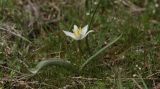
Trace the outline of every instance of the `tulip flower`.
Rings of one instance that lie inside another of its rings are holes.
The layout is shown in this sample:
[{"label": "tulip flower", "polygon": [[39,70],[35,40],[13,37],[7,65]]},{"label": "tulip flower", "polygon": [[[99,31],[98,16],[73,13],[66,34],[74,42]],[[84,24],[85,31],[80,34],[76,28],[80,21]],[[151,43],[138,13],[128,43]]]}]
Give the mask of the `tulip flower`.
[{"label": "tulip flower", "polygon": [[86,37],[89,33],[93,32],[93,30],[88,31],[88,25],[86,25],[86,26],[82,28],[80,26],[78,29],[77,25],[74,25],[73,32],[74,33],[67,31],[62,31],[66,34],[65,35],[70,37],[74,39],[75,40],[81,40]]}]

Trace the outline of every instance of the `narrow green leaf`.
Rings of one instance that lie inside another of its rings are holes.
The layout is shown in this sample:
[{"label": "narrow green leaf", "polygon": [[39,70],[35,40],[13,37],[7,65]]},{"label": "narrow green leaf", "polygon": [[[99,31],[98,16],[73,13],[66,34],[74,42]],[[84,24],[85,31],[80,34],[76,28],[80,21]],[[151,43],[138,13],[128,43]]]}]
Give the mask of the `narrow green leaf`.
[{"label": "narrow green leaf", "polygon": [[33,68],[29,69],[30,72],[34,74],[38,73],[41,69],[47,66],[53,65],[56,66],[62,66],[66,68],[69,67],[71,67],[73,65],[69,62],[71,61],[66,61],[59,59],[47,59],[49,60],[45,60],[38,63],[35,68]]},{"label": "narrow green leaf", "polygon": [[144,80],[140,74],[138,72],[139,77],[141,80],[143,84],[144,88],[144,89],[148,89],[148,88]]},{"label": "narrow green leaf", "polygon": [[5,31],[9,33],[22,39],[25,41],[30,42],[28,43],[32,43],[32,42],[28,40],[28,39],[24,37],[20,34],[16,32],[9,30],[3,27],[3,26],[0,22],[0,30]]},{"label": "narrow green leaf", "polygon": [[93,61],[93,57],[94,58],[102,52],[107,48],[113,44],[121,38],[122,34],[120,36],[115,39],[107,45],[106,46],[102,48],[97,52],[86,60],[82,65],[80,68],[81,71],[92,59]]},{"label": "narrow green leaf", "polygon": [[119,71],[117,82],[117,88],[120,89],[124,89],[122,84],[121,73]]}]

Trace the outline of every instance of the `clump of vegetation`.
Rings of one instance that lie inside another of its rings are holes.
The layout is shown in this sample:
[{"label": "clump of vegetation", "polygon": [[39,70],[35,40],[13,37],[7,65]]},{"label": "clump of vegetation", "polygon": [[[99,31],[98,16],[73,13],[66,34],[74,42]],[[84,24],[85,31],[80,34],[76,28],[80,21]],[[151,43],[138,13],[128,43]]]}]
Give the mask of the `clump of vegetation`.
[{"label": "clump of vegetation", "polygon": [[1,35],[0,44],[0,88],[5,89],[78,89],[130,89],[159,89],[160,81],[159,82],[160,54],[159,56],[160,48],[160,13],[159,9],[160,5],[160,0],[79,0],[81,1],[73,0],[0,0],[0,37]]}]

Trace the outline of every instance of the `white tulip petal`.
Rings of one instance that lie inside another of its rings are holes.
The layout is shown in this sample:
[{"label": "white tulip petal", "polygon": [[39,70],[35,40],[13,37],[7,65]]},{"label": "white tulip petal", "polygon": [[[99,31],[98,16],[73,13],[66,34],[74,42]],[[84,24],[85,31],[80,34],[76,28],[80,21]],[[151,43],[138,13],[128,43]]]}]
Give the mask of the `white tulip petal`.
[{"label": "white tulip petal", "polygon": [[84,35],[80,38],[82,39],[84,38],[90,33],[95,31],[91,30],[89,31]]},{"label": "white tulip petal", "polygon": [[88,29],[88,25],[86,25],[86,26],[82,28],[82,30],[81,34],[84,35],[87,33]]},{"label": "white tulip petal", "polygon": [[81,36],[77,37],[76,36],[76,40],[81,40]]},{"label": "white tulip petal", "polygon": [[76,25],[74,25],[73,32],[76,32],[78,30],[78,26]]},{"label": "white tulip petal", "polygon": [[77,40],[77,39],[73,33],[67,31],[63,31],[65,34],[66,35],[76,40]]}]

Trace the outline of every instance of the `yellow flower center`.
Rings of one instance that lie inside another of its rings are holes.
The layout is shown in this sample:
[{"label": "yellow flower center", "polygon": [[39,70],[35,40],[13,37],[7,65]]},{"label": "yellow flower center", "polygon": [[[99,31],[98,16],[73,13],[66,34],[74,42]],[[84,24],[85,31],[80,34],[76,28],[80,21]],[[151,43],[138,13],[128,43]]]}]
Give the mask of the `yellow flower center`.
[{"label": "yellow flower center", "polygon": [[82,31],[82,29],[81,28],[77,28],[79,29],[74,32],[74,33],[76,37],[79,37]]}]

